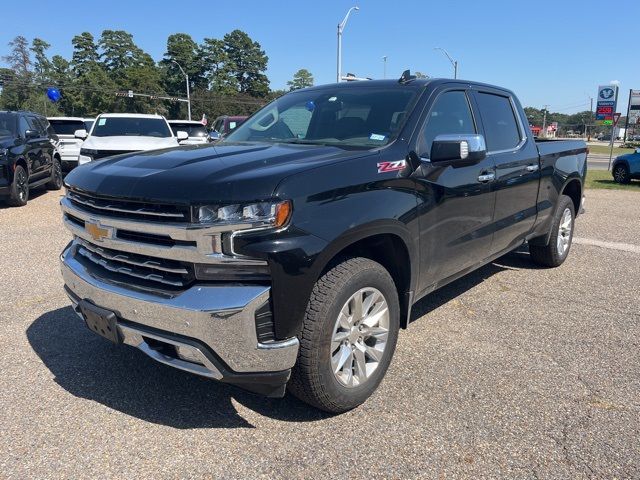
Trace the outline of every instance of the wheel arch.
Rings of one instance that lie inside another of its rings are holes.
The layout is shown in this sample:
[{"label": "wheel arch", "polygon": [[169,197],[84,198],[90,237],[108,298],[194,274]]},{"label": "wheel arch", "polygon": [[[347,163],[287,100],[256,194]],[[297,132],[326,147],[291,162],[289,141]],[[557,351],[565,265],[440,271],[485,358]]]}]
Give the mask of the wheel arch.
[{"label": "wheel arch", "polygon": [[390,274],[396,286],[401,310],[400,324],[403,329],[407,327],[413,299],[414,288],[417,278],[418,266],[417,250],[414,246],[408,231],[406,227],[385,222],[384,226],[378,224],[361,227],[356,230],[345,233],[329,244],[323,253],[317,260],[316,280],[338,263],[347,258],[356,257],[368,258],[381,264]]},{"label": "wheel arch", "polygon": [[569,179],[568,180],[563,187],[559,195],[565,195],[569,197],[573,201],[576,216],[579,214],[582,198],[583,187],[580,179],[574,177]]}]

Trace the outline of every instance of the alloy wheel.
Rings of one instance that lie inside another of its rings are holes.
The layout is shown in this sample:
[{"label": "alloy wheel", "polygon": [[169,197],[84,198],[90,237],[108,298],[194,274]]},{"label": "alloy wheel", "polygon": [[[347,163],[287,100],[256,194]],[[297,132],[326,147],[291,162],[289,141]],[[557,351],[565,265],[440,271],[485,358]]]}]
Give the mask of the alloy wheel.
[{"label": "alloy wheel", "polygon": [[559,255],[562,256],[565,254],[569,247],[571,239],[572,225],[572,214],[570,209],[566,208],[564,211],[560,222],[558,235],[557,238],[557,250]]},{"label": "alloy wheel", "polygon": [[356,387],[366,382],[376,370],[382,360],[387,344],[390,323],[388,303],[380,291],[372,287],[367,287],[359,290],[348,299],[342,308],[335,323],[331,341],[331,366],[335,377],[341,385],[348,387]]}]

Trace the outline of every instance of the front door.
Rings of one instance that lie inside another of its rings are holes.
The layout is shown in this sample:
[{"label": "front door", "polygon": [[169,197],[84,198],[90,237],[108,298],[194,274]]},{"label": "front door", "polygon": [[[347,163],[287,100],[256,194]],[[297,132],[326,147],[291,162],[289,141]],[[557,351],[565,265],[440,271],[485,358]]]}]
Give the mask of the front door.
[{"label": "front door", "polygon": [[429,157],[432,143],[435,137],[442,134],[478,134],[477,123],[474,118],[468,92],[459,88],[440,90],[426,115],[415,145],[415,150],[421,158],[422,173],[416,176],[420,201],[421,267],[419,292],[425,291],[478,264],[487,257],[491,247],[492,235],[491,226],[496,198],[491,179],[495,172],[493,159],[487,158],[471,165],[462,161],[440,165],[430,162]]}]

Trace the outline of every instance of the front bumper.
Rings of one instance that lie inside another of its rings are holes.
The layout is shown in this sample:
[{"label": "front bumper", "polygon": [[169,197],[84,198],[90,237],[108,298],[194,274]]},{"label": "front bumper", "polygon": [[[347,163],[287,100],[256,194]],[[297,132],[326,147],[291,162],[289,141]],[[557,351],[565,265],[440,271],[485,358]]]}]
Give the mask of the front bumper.
[{"label": "front bumper", "polygon": [[[61,266],[66,290],[77,313],[79,301],[86,301],[115,313],[119,332],[124,343],[135,346],[156,360],[174,367],[225,382],[239,385],[247,389],[271,396],[281,396],[297,356],[299,342],[297,338],[265,343],[258,343],[255,324],[255,311],[269,299],[270,287],[254,285],[196,285],[179,294],[163,296],[132,290],[96,277],[74,258],[73,242],[61,255]],[[158,341],[171,347],[158,349]],[[186,354],[181,356],[176,353],[182,350]]]}]

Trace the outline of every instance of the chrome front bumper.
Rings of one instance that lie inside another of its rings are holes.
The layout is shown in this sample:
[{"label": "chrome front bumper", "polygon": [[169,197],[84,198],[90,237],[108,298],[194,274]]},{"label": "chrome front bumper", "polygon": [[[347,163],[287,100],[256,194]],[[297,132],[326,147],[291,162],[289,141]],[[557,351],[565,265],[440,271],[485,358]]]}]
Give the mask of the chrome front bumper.
[{"label": "chrome front bumper", "polygon": [[[299,343],[297,338],[267,343],[258,343],[255,326],[254,312],[269,298],[270,288],[265,286],[235,285],[218,286],[208,285],[196,285],[175,296],[163,297],[132,290],[106,282],[92,275],[73,255],[74,246],[73,242],[61,255],[62,276],[75,309],[79,300],[85,300],[115,313],[119,321],[118,327],[124,342],[137,347],[156,360],[184,370],[220,380],[229,369],[232,374],[279,372],[291,369],[296,361]],[[147,337],[177,346],[184,346],[186,358],[194,358],[193,362],[164,355],[150,347]],[[222,361],[223,369],[214,362],[205,361],[215,357]],[[203,357],[198,361],[198,350]]]}]

